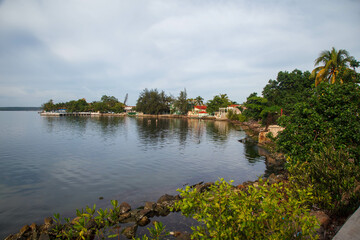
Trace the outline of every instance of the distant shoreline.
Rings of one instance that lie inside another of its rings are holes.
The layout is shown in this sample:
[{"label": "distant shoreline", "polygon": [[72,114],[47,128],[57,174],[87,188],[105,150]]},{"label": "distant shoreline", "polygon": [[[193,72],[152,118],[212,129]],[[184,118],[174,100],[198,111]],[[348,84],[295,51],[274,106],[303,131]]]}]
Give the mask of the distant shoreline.
[{"label": "distant shoreline", "polygon": [[40,111],[41,109],[41,107],[0,107],[0,111]]}]

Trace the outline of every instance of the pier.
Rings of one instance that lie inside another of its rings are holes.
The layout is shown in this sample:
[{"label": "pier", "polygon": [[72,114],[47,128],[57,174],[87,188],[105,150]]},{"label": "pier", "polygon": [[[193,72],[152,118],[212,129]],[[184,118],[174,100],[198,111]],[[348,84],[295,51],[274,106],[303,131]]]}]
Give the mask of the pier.
[{"label": "pier", "polygon": [[87,112],[70,112],[72,113],[64,112],[40,112],[40,115],[43,116],[99,116],[100,114],[101,113]]}]

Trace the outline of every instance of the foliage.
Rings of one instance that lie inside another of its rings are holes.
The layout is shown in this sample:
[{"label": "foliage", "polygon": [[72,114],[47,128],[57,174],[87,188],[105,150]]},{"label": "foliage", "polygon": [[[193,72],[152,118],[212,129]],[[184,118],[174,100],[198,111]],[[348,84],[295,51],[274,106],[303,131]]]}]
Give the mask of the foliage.
[{"label": "foliage", "polygon": [[333,214],[340,215],[346,215],[355,211],[360,204],[360,190],[355,189],[360,186],[360,166],[356,164],[345,149],[340,149],[336,150],[330,145],[325,147],[320,152],[312,153],[312,157],[311,161],[302,162],[289,159],[289,166],[288,170],[291,176],[291,181],[299,186],[303,186],[314,185],[314,196],[313,200],[315,204],[321,208],[326,210]]},{"label": "foliage", "polygon": [[191,106],[188,101],[187,96],[186,89],[183,90],[185,91],[180,91],[179,97],[174,101],[174,107],[176,111],[177,111],[181,114],[185,115],[191,108],[190,108]]},{"label": "foliage", "polygon": [[289,73],[290,72],[284,71],[286,72],[280,71],[278,74],[276,80],[269,80],[268,84],[264,87],[262,93],[264,98],[268,99],[268,106],[278,106],[283,109],[284,113],[287,114],[291,113],[295,104],[301,102],[305,100],[311,96],[311,91],[313,87],[313,81],[309,77],[311,72],[307,71],[303,72],[297,69],[296,69]]},{"label": "foliage", "polygon": [[103,95],[101,99],[101,101],[89,103],[83,98],[78,100],[72,100],[68,102],[54,104],[52,99],[42,105],[42,109],[45,111],[56,111],[61,109],[65,109],[68,112],[96,112],[107,113],[109,112],[120,113],[124,111],[124,104],[118,101],[118,99],[113,96],[109,96]]},{"label": "foliage", "polygon": [[229,100],[227,94],[220,94],[215,96],[214,95],[213,99],[208,101],[207,104],[207,112],[211,114],[212,114],[217,111],[219,111],[219,108],[227,107],[233,103]]},{"label": "foliage", "polygon": [[227,114],[227,117],[228,119],[237,121],[244,122],[247,120],[246,116],[240,113],[241,114],[236,114],[234,111],[230,110],[229,110]]},{"label": "foliage", "polygon": [[200,96],[199,96],[195,98],[195,104],[200,106],[204,104],[204,99]]},{"label": "foliage", "polygon": [[263,182],[260,178],[258,187],[253,186],[249,186],[247,191],[235,191],[231,185],[232,181],[228,183],[221,178],[207,191],[200,193],[194,188],[187,186],[185,190],[177,190],[181,193],[182,199],[174,205],[176,208],[180,209],[185,216],[190,216],[204,224],[196,227],[192,227],[193,231],[192,236],[193,239],[301,239],[305,238],[313,239],[317,238],[315,228],[316,230],[317,224],[315,217],[310,216],[307,206],[308,201],[311,200],[311,189],[301,190],[295,190],[282,183],[276,184],[269,186],[268,182]]},{"label": "foliage", "polygon": [[[159,240],[160,240],[169,235],[169,231],[168,233],[165,229],[165,226],[160,222],[154,221],[154,227],[152,228],[147,228],[149,232],[151,238],[150,239]],[[149,239],[146,234],[141,239],[139,238],[134,239],[136,240],[147,240]]]},{"label": "foliage", "polygon": [[354,57],[350,56],[346,50],[342,49],[338,51],[333,47],[331,51],[327,50],[322,51],[319,56],[315,61],[315,67],[321,63],[324,65],[317,67],[312,71],[311,76],[315,81],[315,86],[319,85],[321,82],[325,82],[333,84],[337,82],[340,83],[348,82],[353,80],[349,73],[356,70],[351,70],[349,65],[356,66],[356,63]]},{"label": "foliage", "polygon": [[334,138],[334,149],[348,148],[350,154],[356,161],[359,165],[360,153],[360,89],[358,85],[353,83],[347,83],[345,84],[322,84],[313,90],[313,95],[305,102],[296,104],[294,112],[289,116],[284,116],[280,118],[278,122],[286,129],[279,133],[277,143],[279,150],[289,155],[295,160],[306,161],[310,161],[312,157],[312,152],[320,152],[325,146],[325,139],[330,133]]},{"label": "foliage", "polygon": [[171,97],[166,95],[164,91],[159,92],[157,89],[153,89],[149,90],[148,89],[144,89],[140,94],[136,105],[136,110],[145,114],[158,114],[169,113],[170,111],[170,105],[173,100]]},{"label": "foliage", "polygon": [[45,111],[53,111],[55,106],[54,103],[52,99],[49,100],[49,101],[43,104],[42,104],[41,108]]},{"label": "foliage", "polygon": [[268,100],[267,99],[262,97],[258,97],[256,93],[252,93],[247,99],[247,100],[244,105],[245,105],[246,109],[243,112],[244,115],[248,118],[250,118],[254,120],[258,120],[262,119],[262,115],[261,114],[263,110],[267,107]]}]

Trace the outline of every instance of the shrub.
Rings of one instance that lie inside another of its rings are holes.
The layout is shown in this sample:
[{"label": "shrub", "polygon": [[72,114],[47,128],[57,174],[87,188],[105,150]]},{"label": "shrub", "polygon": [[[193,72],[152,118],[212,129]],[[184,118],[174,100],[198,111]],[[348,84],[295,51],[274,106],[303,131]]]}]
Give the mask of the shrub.
[{"label": "shrub", "polygon": [[326,137],[330,135],[334,138],[333,147],[337,149],[344,148],[349,149],[349,152],[358,164],[360,164],[360,88],[357,84],[351,83],[345,84],[321,84],[314,90],[313,94],[306,102],[298,103],[290,116],[284,116],[279,119],[280,125],[286,129],[279,133],[277,143],[279,150],[291,156],[294,160],[309,161],[312,159],[311,152],[320,152],[326,145]]},{"label": "shrub", "polygon": [[331,146],[326,146],[320,153],[312,153],[313,156],[310,162],[302,162],[289,159],[289,165],[288,170],[291,177],[291,181],[299,186],[304,186],[313,185],[314,189],[314,196],[313,200],[315,204],[333,214],[340,215],[346,215],[352,213],[360,204],[360,190],[356,189],[360,187],[360,166],[356,164],[347,151],[343,149],[336,150]]},{"label": "shrub", "polygon": [[193,239],[294,239],[316,239],[317,220],[309,214],[309,209],[307,204],[311,198],[311,189],[301,190],[295,190],[283,183],[270,185],[260,179],[257,187],[253,186],[249,186],[247,191],[242,191],[234,189],[231,184],[232,180],[228,183],[221,178],[207,191],[200,193],[194,188],[187,187],[183,190],[179,190],[183,199],[174,206],[181,210],[182,214],[186,216],[191,216],[202,224],[196,227],[192,227],[193,231],[192,236]]}]

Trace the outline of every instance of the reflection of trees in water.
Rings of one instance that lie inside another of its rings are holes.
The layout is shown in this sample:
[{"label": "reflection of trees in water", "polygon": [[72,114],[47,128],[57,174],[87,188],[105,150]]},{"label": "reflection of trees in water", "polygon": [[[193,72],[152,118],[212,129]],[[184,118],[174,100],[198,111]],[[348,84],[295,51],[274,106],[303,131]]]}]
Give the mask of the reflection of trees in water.
[{"label": "reflection of trees in water", "polygon": [[172,123],[171,125],[169,119],[146,118],[137,118],[136,121],[138,129],[139,139],[145,144],[154,145],[165,142],[167,140],[172,138],[172,134],[170,134],[170,125],[173,129],[175,127],[176,123]]},{"label": "reflection of trees in water", "polygon": [[46,123],[47,128],[48,132],[52,132],[55,130],[60,130],[58,131],[67,130],[72,130],[70,131],[76,130],[76,132],[80,133],[84,133],[86,130],[87,123],[88,121],[88,117],[74,116],[67,116],[65,117],[45,117]]},{"label": "reflection of trees in water", "polygon": [[244,143],[245,157],[248,161],[250,163],[253,165],[261,160],[258,150],[258,146],[252,141],[247,138],[245,142]]},{"label": "reflection of trees in water", "polygon": [[205,122],[204,120],[196,119],[188,119],[187,121],[189,128],[188,128],[190,132],[189,132],[195,140],[194,142],[198,144],[200,144],[202,136],[203,136],[206,126]]},{"label": "reflection of trees in water", "polygon": [[218,142],[222,144],[226,143],[228,139],[228,137],[230,130],[229,123],[225,121],[206,121],[206,127],[207,135],[211,137],[213,141]]},{"label": "reflection of trees in water", "polygon": [[124,126],[125,122],[125,118],[124,117],[110,116],[100,116],[102,117],[91,118],[91,121],[95,123],[96,123],[96,125],[100,127],[101,128],[99,128],[102,134],[106,136],[112,135],[116,135],[117,131],[118,131],[120,126]]},{"label": "reflection of trees in water", "polygon": [[68,131],[80,134],[84,134],[89,123],[93,123],[98,130],[105,136],[115,135],[119,129],[119,127],[124,125],[125,121],[124,117],[109,117],[111,116],[103,117],[98,117],[76,116],[67,116],[65,117],[46,117],[46,123],[48,131],[51,132],[55,130],[58,131]]}]

